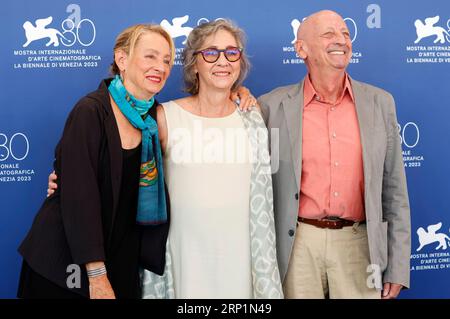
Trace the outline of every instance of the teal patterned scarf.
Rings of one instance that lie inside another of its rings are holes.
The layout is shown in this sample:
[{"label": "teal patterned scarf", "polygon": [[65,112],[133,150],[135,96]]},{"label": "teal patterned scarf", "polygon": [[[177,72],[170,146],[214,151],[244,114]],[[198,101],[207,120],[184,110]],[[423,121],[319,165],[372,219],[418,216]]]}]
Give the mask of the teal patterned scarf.
[{"label": "teal patterned scarf", "polygon": [[154,98],[148,100],[137,100],[127,91],[118,75],[117,74],[108,87],[109,92],[121,111],[133,126],[142,131],[142,147],[140,173],[137,218],[137,223],[141,225],[157,225],[167,222],[167,215],[162,156],[158,133],[157,123],[148,113],[154,102]]}]

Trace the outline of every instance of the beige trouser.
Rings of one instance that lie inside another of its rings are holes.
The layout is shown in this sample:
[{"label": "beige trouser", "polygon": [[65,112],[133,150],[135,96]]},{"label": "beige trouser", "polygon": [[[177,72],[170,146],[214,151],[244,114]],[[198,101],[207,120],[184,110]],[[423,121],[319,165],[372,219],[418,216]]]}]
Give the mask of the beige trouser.
[{"label": "beige trouser", "polygon": [[318,299],[329,298],[333,299],[346,298],[370,298],[377,299],[381,298],[381,292],[373,288],[368,288],[367,279],[370,273],[366,272],[368,264],[370,265],[366,225],[356,225],[339,229],[325,229],[299,222],[287,273],[283,284],[285,298],[314,298]]}]

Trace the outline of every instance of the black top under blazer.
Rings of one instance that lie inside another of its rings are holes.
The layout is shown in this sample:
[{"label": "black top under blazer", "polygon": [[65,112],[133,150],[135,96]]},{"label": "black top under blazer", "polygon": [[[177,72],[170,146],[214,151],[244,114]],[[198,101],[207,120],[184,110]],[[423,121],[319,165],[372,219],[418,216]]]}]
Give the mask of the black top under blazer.
[{"label": "black top under blazer", "polygon": [[[65,125],[63,135],[56,148],[54,168],[58,176],[58,189],[45,200],[37,215],[29,232],[19,248],[19,252],[34,271],[62,287],[67,288],[66,281],[71,272],[67,272],[67,267],[72,264],[80,264],[81,274],[81,287],[73,291],[89,297],[89,286],[84,264],[94,261],[105,261],[111,252],[110,241],[118,206],[122,172],[122,147],[117,125],[110,101],[108,88],[111,78],[101,82],[99,88],[81,99],[71,112]],[[165,262],[165,248],[170,222],[156,226],[145,226],[141,244],[141,266],[158,274],[163,274]],[[149,113],[156,120],[156,103]],[[167,207],[169,208],[169,199],[166,188]]]}]

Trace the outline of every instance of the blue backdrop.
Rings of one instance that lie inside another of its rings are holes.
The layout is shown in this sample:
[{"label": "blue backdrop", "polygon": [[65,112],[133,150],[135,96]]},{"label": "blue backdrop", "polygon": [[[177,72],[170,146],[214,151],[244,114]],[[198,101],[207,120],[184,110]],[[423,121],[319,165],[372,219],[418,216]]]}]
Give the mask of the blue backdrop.
[{"label": "blue backdrop", "polygon": [[177,49],[177,63],[163,92],[158,95],[160,102],[182,96],[179,58],[185,38],[191,28],[204,21],[220,18],[230,18],[246,31],[248,38],[247,50],[253,66],[245,85],[257,96],[279,86],[298,82],[305,74],[305,68],[293,50],[294,31],[305,16],[322,9],[333,9],[345,17],[353,36],[354,55],[348,72],[355,78],[383,88],[391,92],[396,99],[400,134],[402,138],[412,215],[411,289],[402,293],[402,298],[450,298],[450,260],[450,207],[448,199],[450,195],[450,133],[448,122],[450,115],[450,2],[446,0],[410,0],[284,1],[262,0],[246,3],[241,0],[229,0],[225,2],[169,0],[89,1],[37,1],[15,0],[4,3],[0,27],[2,31],[0,97],[0,298],[15,298],[21,259],[16,250],[27,231],[46,194],[47,176],[52,169],[53,153],[68,113],[79,98],[96,88],[102,78],[107,77],[115,38],[120,31],[131,24],[154,22],[170,27]]}]

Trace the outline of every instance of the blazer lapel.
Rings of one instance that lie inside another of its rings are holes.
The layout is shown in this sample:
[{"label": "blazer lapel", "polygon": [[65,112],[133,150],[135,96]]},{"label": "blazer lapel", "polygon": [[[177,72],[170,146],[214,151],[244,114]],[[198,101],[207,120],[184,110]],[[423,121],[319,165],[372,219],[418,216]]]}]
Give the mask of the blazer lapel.
[{"label": "blazer lapel", "polygon": [[104,122],[106,135],[108,146],[111,170],[111,174],[112,194],[113,197],[112,202],[112,224],[110,233],[108,235],[108,242],[110,241],[115,220],[119,199],[121,186],[122,166],[122,150],[120,137],[116,121],[111,107],[109,107],[109,113]]},{"label": "blazer lapel", "polygon": [[373,104],[374,103],[373,98],[366,93],[363,87],[359,82],[354,80],[350,78],[352,86],[353,93],[355,100],[355,105],[358,119],[362,149],[363,160],[364,178],[365,189],[368,189],[368,187],[371,175],[370,164],[370,157],[371,137],[373,136],[374,114],[375,108]]},{"label": "blazer lapel", "polygon": [[285,115],[290,142],[291,155],[298,191],[300,188],[301,164],[302,153],[302,149],[301,145],[302,141],[302,124],[303,102],[303,86],[304,80],[300,84],[292,88],[287,95],[282,101],[283,108]]}]

